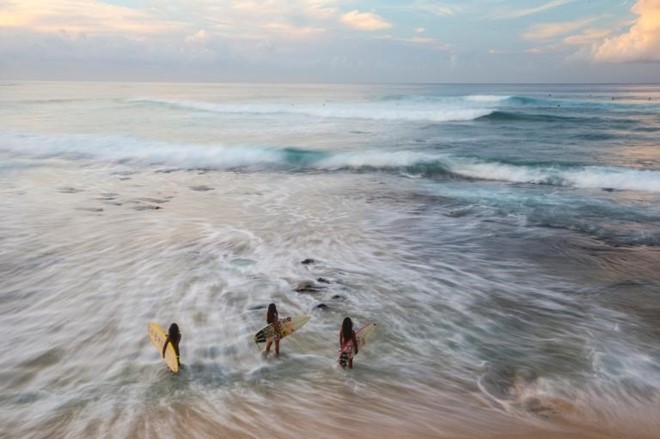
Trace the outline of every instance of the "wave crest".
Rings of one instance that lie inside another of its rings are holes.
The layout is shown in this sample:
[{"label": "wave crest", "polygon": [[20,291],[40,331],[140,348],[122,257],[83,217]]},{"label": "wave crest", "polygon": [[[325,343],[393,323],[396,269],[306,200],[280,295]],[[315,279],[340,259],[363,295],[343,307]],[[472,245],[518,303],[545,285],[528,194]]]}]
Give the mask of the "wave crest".
[{"label": "wave crest", "polygon": [[405,105],[400,105],[394,102],[386,103],[372,103],[368,102],[354,103],[319,103],[315,104],[305,103],[301,104],[289,103],[219,103],[194,101],[140,98],[129,100],[133,103],[151,105],[163,105],[175,108],[224,114],[279,115],[293,115],[322,118],[379,120],[394,121],[424,121],[435,122],[470,121],[491,113],[493,108],[468,107],[456,105],[441,106],[429,104]]},{"label": "wave crest", "polygon": [[149,166],[169,166],[181,169],[229,169],[244,168],[248,170],[295,170],[381,172],[408,174],[429,178],[455,178],[587,188],[605,188],[652,192],[660,192],[660,171],[598,166],[583,166],[523,165],[450,156],[418,151],[389,151],[377,150],[354,152],[340,152],[318,151],[296,148],[275,148],[254,146],[179,144],[143,140],[126,137],[97,137],[86,135],[48,136],[17,134],[2,134],[0,138],[0,149],[17,155],[41,158],[58,156],[73,159],[98,160]]}]

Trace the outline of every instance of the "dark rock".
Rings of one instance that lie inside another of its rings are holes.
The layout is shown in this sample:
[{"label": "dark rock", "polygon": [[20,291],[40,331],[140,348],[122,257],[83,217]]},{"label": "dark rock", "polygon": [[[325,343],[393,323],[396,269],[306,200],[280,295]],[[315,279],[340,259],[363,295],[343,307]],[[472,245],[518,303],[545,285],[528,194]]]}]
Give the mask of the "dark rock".
[{"label": "dark rock", "polygon": [[196,191],[202,191],[200,192],[206,191],[210,191],[215,189],[215,188],[204,185],[200,185],[198,186],[191,186],[190,189]]},{"label": "dark rock", "polygon": [[345,297],[339,294],[335,294],[337,295],[333,295],[332,298],[334,300],[344,300],[345,298]]},{"label": "dark rock", "polygon": [[311,258],[307,258],[300,262],[302,263],[300,264],[307,265],[315,264],[317,261]]},{"label": "dark rock", "polygon": [[58,189],[59,192],[64,193],[76,193],[81,192],[84,190],[72,187],[62,187]]},{"label": "dark rock", "polygon": [[329,308],[326,304],[322,303],[321,303],[317,305],[316,304],[315,308],[323,311],[327,311]]},{"label": "dark rock", "polygon": [[160,204],[166,203],[170,201],[171,200],[166,199],[162,199],[152,198],[144,197],[146,198],[140,198],[136,199],[137,201],[144,202]]},{"label": "dark rock", "polygon": [[299,293],[315,293],[319,292],[319,290],[315,284],[311,282],[301,282],[296,286],[295,291]]},{"label": "dark rock", "polygon": [[256,310],[267,309],[268,305],[264,304],[259,304],[261,305],[256,305],[248,308],[248,310],[252,311]]},{"label": "dark rock", "polygon": [[320,277],[316,279],[317,281],[321,283],[329,284],[332,283],[328,280],[322,277]]},{"label": "dark rock", "polygon": [[602,190],[608,192],[614,192],[615,190],[614,188],[606,187],[607,188],[603,188]]},{"label": "dark rock", "polygon": [[158,210],[162,208],[161,206],[145,205],[139,205],[132,208],[135,210],[140,210],[138,211],[147,210]]}]

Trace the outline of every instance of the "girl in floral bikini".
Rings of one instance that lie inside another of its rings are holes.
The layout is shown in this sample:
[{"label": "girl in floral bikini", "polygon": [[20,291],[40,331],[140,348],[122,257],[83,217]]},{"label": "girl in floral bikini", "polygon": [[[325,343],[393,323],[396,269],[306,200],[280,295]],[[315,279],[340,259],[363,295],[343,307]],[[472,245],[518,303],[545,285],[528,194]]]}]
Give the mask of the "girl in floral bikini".
[{"label": "girl in floral bikini", "polygon": [[353,367],[353,356],[359,353],[358,345],[352,322],[350,318],[346,317],[343,321],[339,336],[340,352],[339,359],[339,363],[342,368],[346,368],[347,364],[350,369]]}]

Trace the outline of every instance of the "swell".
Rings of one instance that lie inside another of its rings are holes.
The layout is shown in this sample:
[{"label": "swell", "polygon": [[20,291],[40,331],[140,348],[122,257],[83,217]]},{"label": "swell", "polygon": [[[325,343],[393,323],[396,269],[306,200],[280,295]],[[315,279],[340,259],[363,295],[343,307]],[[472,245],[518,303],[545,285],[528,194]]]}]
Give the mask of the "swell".
[{"label": "swell", "polygon": [[657,101],[637,100],[633,102],[620,102],[613,100],[591,99],[575,100],[560,98],[542,98],[522,96],[512,96],[506,100],[506,103],[512,106],[531,107],[562,107],[574,109],[595,110],[633,110],[652,111],[660,109],[660,105]]},{"label": "swell", "polygon": [[579,122],[598,121],[601,119],[595,118],[588,118],[573,116],[566,116],[546,114],[536,113],[526,113],[511,111],[499,111],[499,110],[476,119],[480,121],[507,121],[518,122],[516,121],[525,122]]},{"label": "swell", "polygon": [[144,98],[138,98],[127,101],[132,104],[154,106],[163,106],[175,109],[225,114],[266,116],[271,115],[283,115],[333,119],[357,119],[387,121],[428,121],[435,122],[470,121],[491,113],[494,109],[479,105],[436,105],[432,103],[408,103],[402,106],[395,102],[371,102],[341,103],[332,102],[306,103],[230,103]]},{"label": "swell", "polygon": [[510,123],[566,123],[575,124],[576,127],[588,125],[601,126],[610,129],[628,129],[638,131],[643,131],[654,132],[659,129],[652,127],[640,126],[640,121],[636,119],[631,118],[632,114],[627,112],[624,116],[619,113],[619,117],[614,117],[610,114],[601,112],[594,115],[586,116],[583,114],[577,115],[574,113],[568,115],[564,114],[557,114],[543,113],[536,109],[534,113],[511,110],[510,111],[498,110],[476,119],[477,122]]},{"label": "swell", "polygon": [[311,150],[300,148],[277,148],[248,145],[220,145],[178,144],[152,141],[120,136],[97,137],[85,135],[45,136],[26,134],[1,134],[0,139],[0,149],[12,154],[15,158],[28,156],[34,158],[62,157],[70,159],[96,160],[131,164],[139,166],[166,166],[178,169],[243,169],[247,171],[275,170],[280,171],[333,171],[398,173],[427,178],[437,178],[496,181],[567,187],[596,188],[611,190],[627,190],[660,193],[660,170],[644,170],[610,166],[585,166],[549,163],[515,164],[419,151],[399,150],[377,150],[338,152]]},{"label": "swell", "polygon": [[152,98],[134,98],[127,101],[131,105],[163,107],[175,110],[262,117],[269,116],[295,116],[311,118],[414,122],[418,121],[443,122],[491,121],[496,122],[541,122],[596,123],[600,122],[615,123],[622,129],[635,124],[627,116],[645,116],[652,112],[660,110],[660,104],[653,102],[622,103],[618,102],[491,95],[441,96],[392,95],[371,101],[357,102],[263,102],[241,103]]}]

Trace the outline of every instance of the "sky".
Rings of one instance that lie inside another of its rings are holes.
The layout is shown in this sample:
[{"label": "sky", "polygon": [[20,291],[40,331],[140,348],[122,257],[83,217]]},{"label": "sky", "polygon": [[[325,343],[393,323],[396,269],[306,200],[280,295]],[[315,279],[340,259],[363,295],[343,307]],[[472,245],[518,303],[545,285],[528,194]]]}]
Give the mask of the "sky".
[{"label": "sky", "polygon": [[0,0],[0,80],[95,80],[265,82],[482,83],[641,82],[660,82],[660,0],[245,0]]}]

